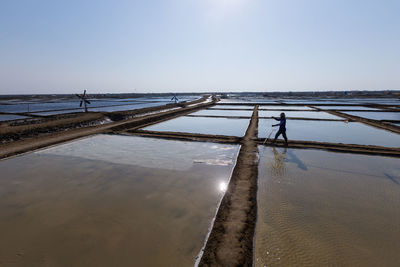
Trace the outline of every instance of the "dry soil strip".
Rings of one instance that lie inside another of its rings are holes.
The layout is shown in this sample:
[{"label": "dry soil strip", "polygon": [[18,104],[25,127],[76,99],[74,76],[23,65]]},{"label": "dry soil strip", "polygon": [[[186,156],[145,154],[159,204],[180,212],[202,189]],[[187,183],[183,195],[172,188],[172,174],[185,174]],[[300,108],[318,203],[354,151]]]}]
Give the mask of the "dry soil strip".
[{"label": "dry soil strip", "polygon": [[257,207],[256,198],[258,167],[258,149],[255,140],[257,136],[258,120],[258,106],[256,106],[248,128],[245,135],[242,140],[242,145],[238,156],[236,165],[233,171],[228,189],[222,200],[221,204],[216,216],[212,230],[205,246],[199,266],[252,266],[253,250],[253,239],[255,226]]}]

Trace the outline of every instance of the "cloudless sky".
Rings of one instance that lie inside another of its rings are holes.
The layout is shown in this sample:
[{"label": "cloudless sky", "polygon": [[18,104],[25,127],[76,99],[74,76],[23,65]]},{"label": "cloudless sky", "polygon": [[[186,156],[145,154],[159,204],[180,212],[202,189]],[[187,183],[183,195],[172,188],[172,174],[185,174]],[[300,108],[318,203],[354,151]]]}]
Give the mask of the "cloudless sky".
[{"label": "cloudless sky", "polygon": [[119,92],[172,92],[237,91],[298,91],[321,90],[369,90],[400,89],[400,0],[124,0],[120,1],[92,0],[0,0],[0,94],[72,93],[86,89],[92,93]]}]

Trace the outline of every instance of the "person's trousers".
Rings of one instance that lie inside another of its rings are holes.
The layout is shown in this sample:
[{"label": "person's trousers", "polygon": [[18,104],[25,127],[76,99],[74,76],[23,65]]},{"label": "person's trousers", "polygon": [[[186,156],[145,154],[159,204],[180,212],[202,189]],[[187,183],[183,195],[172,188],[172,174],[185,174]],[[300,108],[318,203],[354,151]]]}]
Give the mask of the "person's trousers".
[{"label": "person's trousers", "polygon": [[276,140],[280,134],[282,134],[283,137],[286,143],[287,143],[287,141],[286,130],[279,129],[275,136],[274,142]]}]

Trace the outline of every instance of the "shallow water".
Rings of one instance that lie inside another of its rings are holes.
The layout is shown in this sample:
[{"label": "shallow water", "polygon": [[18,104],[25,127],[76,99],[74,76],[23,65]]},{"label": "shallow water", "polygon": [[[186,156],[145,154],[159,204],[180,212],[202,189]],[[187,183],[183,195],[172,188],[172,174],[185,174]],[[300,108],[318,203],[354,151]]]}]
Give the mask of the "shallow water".
[{"label": "shallow water", "polygon": [[312,108],[304,106],[272,106],[264,105],[260,105],[259,108],[259,110],[268,109],[274,109],[278,110],[285,109],[304,110],[313,110]]},{"label": "shallow water", "polygon": [[360,106],[315,106],[315,107],[328,110],[379,110],[375,108],[364,107]]},{"label": "shallow water", "polygon": [[[285,111],[284,114],[285,112],[286,117],[303,118],[307,118],[328,119],[343,119],[343,118],[336,116],[330,114],[326,112],[310,111],[304,111],[306,112],[298,111]],[[279,117],[281,112],[279,111],[264,111],[260,110],[258,114],[259,117],[269,117],[273,116],[275,117]]]},{"label": "shallow water", "polygon": [[[41,112],[49,115],[66,113],[83,111],[83,107],[80,107],[80,102],[78,98],[75,100],[66,100],[68,101],[58,100],[42,102],[38,101],[34,102],[29,102],[7,101],[7,104],[0,104],[0,112],[10,112],[14,113],[29,112]],[[89,111],[105,111],[109,112],[127,110],[160,105],[163,105],[174,102],[170,101],[159,101],[159,98],[139,98],[135,100],[123,99],[88,99],[92,103],[88,105]]]},{"label": "shallow water", "polygon": [[3,161],[0,161],[0,262],[6,266],[192,266],[200,250],[215,212],[231,173],[238,150],[238,146],[214,144],[170,141],[145,138],[100,135]]},{"label": "shallow water", "polygon": [[98,112],[102,112],[100,111],[106,112],[123,111],[128,110],[132,110],[150,107],[165,105],[164,103],[156,102],[153,103],[151,102],[147,103],[141,103],[130,105],[114,106],[95,108],[89,108],[89,111]]},{"label": "shallow water", "polygon": [[269,147],[259,147],[260,157],[258,187],[258,214],[255,238],[255,266],[400,266],[400,256],[398,252],[400,245],[400,160],[396,158],[335,153],[311,150],[281,149],[273,149]]},{"label": "shallow water", "polygon": [[217,118],[186,117],[181,117],[163,122],[147,127],[143,128],[144,130],[159,131],[181,132],[190,133],[195,133],[215,135],[240,136],[244,136],[245,133],[249,124],[250,119],[239,119]]},{"label": "shallow water", "polygon": [[217,105],[219,104],[215,105],[209,108],[210,109],[218,108],[225,109],[249,109],[253,110],[255,106],[253,105]]},{"label": "shallow water", "polygon": [[249,110],[216,110],[208,109],[206,110],[201,110],[194,113],[189,114],[192,115],[211,116],[238,116],[249,117],[249,119],[252,115],[253,111]]},{"label": "shallow water", "polygon": [[12,120],[23,119],[30,118],[26,116],[12,115],[4,115],[0,114],[0,121],[5,121]]},{"label": "shallow water", "polygon": [[[394,133],[356,122],[349,123],[333,121],[315,121],[293,120],[287,120],[287,136],[289,140],[294,140],[313,141],[339,143],[350,144],[373,145],[392,147],[400,147],[400,134]],[[279,123],[273,120],[259,119],[259,138],[266,138],[272,130],[271,124]],[[270,138],[272,138],[277,131],[277,127],[274,127],[274,131]],[[281,140],[282,136],[279,137]]]},{"label": "shallow water", "polygon": [[400,122],[400,112],[343,112],[346,114],[357,116],[370,119],[377,120],[399,120]]},{"label": "shallow water", "polygon": [[327,104],[357,104],[356,102],[350,101],[331,100],[296,100],[298,101],[289,100],[291,101],[285,100],[281,103],[289,103],[287,104],[294,103],[302,103],[310,105]]}]

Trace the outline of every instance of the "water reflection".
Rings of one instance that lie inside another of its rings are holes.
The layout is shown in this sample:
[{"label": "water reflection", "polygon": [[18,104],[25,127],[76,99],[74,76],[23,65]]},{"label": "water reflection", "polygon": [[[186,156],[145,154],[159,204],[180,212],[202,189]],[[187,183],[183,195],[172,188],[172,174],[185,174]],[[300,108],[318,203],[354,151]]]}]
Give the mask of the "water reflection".
[{"label": "water reflection", "polygon": [[220,182],[219,185],[219,191],[222,192],[226,192],[227,188],[227,183],[225,182]]},{"label": "water reflection", "polygon": [[[234,158],[239,148],[238,146],[221,145],[222,150],[216,149],[215,144],[191,142],[182,142],[133,137],[109,136],[104,135],[90,138],[0,162],[0,266],[184,266],[191,266],[200,250],[216,208],[226,188],[233,166],[224,164],[192,164],[197,157],[210,159],[227,158]],[[154,161],[148,162],[142,159],[149,159]],[[183,160],[185,164],[177,164]]]},{"label": "water reflection", "polygon": [[299,169],[307,171],[308,169],[306,165],[297,157],[293,151],[294,150],[290,150],[289,149],[288,154],[290,157],[290,159],[288,159],[288,162],[291,162],[296,164],[298,168],[301,168]]},{"label": "water reflection", "polygon": [[286,158],[287,148],[284,148],[282,152],[278,152],[278,151],[274,146],[273,148],[273,157],[274,155],[273,161],[270,162],[270,169],[273,175],[277,177],[283,177],[285,174],[285,162]]},{"label": "water reflection", "polygon": [[386,173],[383,174],[387,177],[387,178],[393,182],[398,185],[400,185],[400,184],[396,179],[395,177],[390,175]]},{"label": "water reflection", "polygon": [[153,125],[143,128],[144,130],[157,131],[167,131],[178,132],[193,133],[208,134],[219,135],[238,136],[242,136],[244,135],[249,123],[249,119],[233,119],[223,118],[185,117],[181,117],[173,119]]}]

